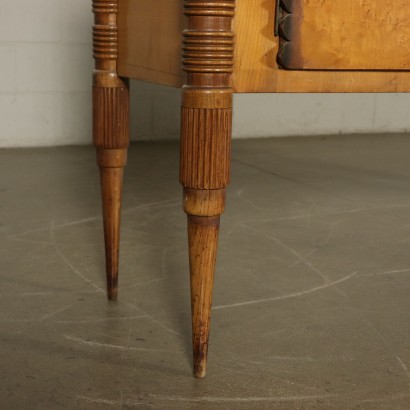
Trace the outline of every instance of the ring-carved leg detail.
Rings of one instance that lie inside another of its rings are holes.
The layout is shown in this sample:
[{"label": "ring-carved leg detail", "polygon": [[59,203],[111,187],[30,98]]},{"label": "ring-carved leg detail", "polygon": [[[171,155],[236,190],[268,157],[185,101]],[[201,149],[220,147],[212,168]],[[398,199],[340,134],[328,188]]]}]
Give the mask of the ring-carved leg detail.
[{"label": "ring-carved leg detail", "polygon": [[118,0],[93,0],[93,9],[95,20],[93,31],[93,47],[95,63],[95,68],[93,78],[93,143],[97,150],[97,162],[100,169],[102,198],[106,263],[107,293],[110,300],[117,299],[119,252],[121,200],[123,173],[127,157],[127,150],[129,143],[129,92],[128,81],[121,79],[117,74],[117,27],[116,23]]},{"label": "ring-carved leg detail", "polygon": [[181,156],[180,181],[184,188],[184,210],[188,216],[188,235],[190,270],[194,375],[200,378],[204,377],[206,372],[213,285],[218,239],[220,215],[223,213],[225,204],[225,189],[229,181],[232,112],[232,90],[230,86],[230,78],[233,70],[234,40],[231,24],[235,13],[235,0],[216,0],[212,1],[184,0],[184,9],[187,20],[187,28],[184,32],[183,41],[183,64],[187,77],[187,82],[183,89],[181,134]]}]

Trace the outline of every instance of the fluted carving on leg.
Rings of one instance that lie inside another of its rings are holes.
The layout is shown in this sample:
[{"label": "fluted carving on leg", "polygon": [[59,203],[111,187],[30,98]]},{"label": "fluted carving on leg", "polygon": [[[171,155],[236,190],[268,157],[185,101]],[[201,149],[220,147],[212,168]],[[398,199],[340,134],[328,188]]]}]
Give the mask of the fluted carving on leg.
[{"label": "fluted carving on leg", "polygon": [[93,87],[93,139],[94,145],[99,148],[113,149],[120,148],[127,148],[129,144],[129,92],[128,88]]},{"label": "fluted carving on leg", "polygon": [[220,216],[223,212],[225,204],[225,188],[229,182],[232,112],[232,92],[230,81],[234,59],[234,36],[231,26],[235,11],[235,0],[225,0],[203,1],[199,0],[184,0],[184,8],[187,19],[187,27],[183,34],[183,67],[188,76],[183,91],[181,134],[181,152],[180,181],[184,188],[184,210],[188,216],[188,235],[191,289],[192,326],[194,373],[195,377],[204,377],[206,372],[213,284],[217,249]]},{"label": "fluted carving on leg", "polygon": [[225,187],[229,181],[229,168],[231,145],[231,135],[232,113],[232,109],[208,109],[182,108],[182,115],[181,144],[181,161],[183,165],[180,177],[182,185],[192,188],[203,189],[217,189]]},{"label": "fluted carving on leg", "polygon": [[108,298],[112,300],[117,298],[120,232],[121,200],[122,191],[123,171],[126,164],[127,150],[129,143],[129,92],[128,81],[121,78],[117,75],[118,33],[116,22],[118,7],[118,0],[92,0],[95,23],[93,29],[93,54],[95,61],[95,66],[93,78],[93,143],[97,150],[97,162],[100,168],[104,229],[107,287]]}]

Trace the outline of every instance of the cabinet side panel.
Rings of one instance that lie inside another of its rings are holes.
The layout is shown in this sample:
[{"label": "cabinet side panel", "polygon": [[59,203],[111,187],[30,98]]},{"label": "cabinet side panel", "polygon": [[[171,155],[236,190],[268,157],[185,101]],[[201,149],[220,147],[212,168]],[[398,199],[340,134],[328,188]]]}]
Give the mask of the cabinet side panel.
[{"label": "cabinet side panel", "polygon": [[120,0],[118,18],[119,41],[118,60],[118,71],[121,76],[172,86],[180,87],[184,82],[184,75],[181,68],[181,43],[184,20],[181,0]]}]

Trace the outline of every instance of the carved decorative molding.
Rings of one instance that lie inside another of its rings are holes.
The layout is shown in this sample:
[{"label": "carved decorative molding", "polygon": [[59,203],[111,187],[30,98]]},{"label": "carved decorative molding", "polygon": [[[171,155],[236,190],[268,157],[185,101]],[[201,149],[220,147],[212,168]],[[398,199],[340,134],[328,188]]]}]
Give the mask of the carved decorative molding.
[{"label": "carved decorative molding", "polygon": [[195,31],[185,30],[183,37],[183,68],[185,72],[219,73],[223,72],[230,73],[233,71],[234,56],[234,37],[233,32],[227,31],[216,32],[202,31]]},{"label": "carved decorative molding", "polygon": [[118,34],[117,23],[118,0],[93,0],[93,10],[95,17],[95,23],[93,29],[93,54],[95,61],[93,96],[93,139],[95,147],[106,149],[120,149],[127,148],[129,141],[129,97],[128,82],[119,78],[116,71],[116,66],[118,51]]},{"label": "carved decorative molding", "polygon": [[277,60],[278,64],[283,67],[287,67],[289,64],[291,41],[294,40],[294,28],[295,24],[299,24],[299,19],[295,20],[292,14],[293,8],[293,0],[277,0],[278,4],[276,20],[276,27],[277,33],[276,33],[279,37],[279,44]]},{"label": "carved decorative molding", "polygon": [[113,300],[117,299],[118,285],[118,279],[121,208],[122,185],[124,168],[127,160],[127,148],[129,144],[129,93],[128,80],[121,79],[117,73],[118,37],[117,22],[118,0],[93,0],[92,5],[94,16],[93,39],[93,54],[95,61],[95,68],[93,74],[93,142],[97,150],[97,163],[100,168],[104,229],[107,287],[107,294],[109,299]]},{"label": "carved decorative molding", "polygon": [[231,135],[232,113],[232,109],[202,109],[188,108],[182,107],[182,118],[181,141],[183,148],[181,151],[181,163],[185,165],[181,169],[181,173],[180,177],[184,186],[197,189],[218,189],[225,188],[229,182],[229,168],[231,145]]},{"label": "carved decorative molding", "polygon": [[129,106],[128,102],[129,98],[129,93],[127,88],[111,87],[94,87],[93,98],[93,142],[96,147],[108,149],[116,149],[127,148],[129,144]]},{"label": "carved decorative molding", "polygon": [[95,14],[101,13],[105,13],[116,14],[118,10],[118,0],[93,0],[92,5],[92,9]]},{"label": "carved decorative molding", "polygon": [[200,1],[184,0],[184,13],[188,17],[187,28],[183,33],[183,68],[187,75],[187,83],[184,89],[182,115],[181,138],[181,158],[180,181],[184,187],[199,189],[224,189],[229,182],[230,144],[232,113],[232,90],[230,86],[230,80],[234,62],[234,34],[232,30],[232,23],[235,12],[235,0]]},{"label": "carved decorative molding", "polygon": [[[189,77],[189,74],[196,73],[212,74],[225,73],[231,73],[233,70],[234,56],[234,34],[232,30],[232,22],[235,12],[235,0],[198,1],[192,0],[184,0],[184,13],[188,18],[187,28],[183,33],[183,68],[188,74],[188,85],[207,86],[203,83],[200,84],[192,78]],[[229,75],[220,86],[229,86]]]},{"label": "carved decorative molding", "polygon": [[232,30],[232,23],[235,13],[235,0],[230,0],[184,0],[184,12],[187,17],[187,28],[183,33],[183,68],[188,76],[184,87],[182,107],[180,181],[184,188],[184,209],[188,216],[188,228],[190,269],[194,373],[195,377],[205,377],[206,367],[214,275],[219,224],[219,215],[223,212],[225,201],[225,188],[229,182],[230,164],[232,109],[232,100],[231,75],[234,63],[234,34]]},{"label": "carved decorative molding", "polygon": [[186,0],[184,3],[184,9],[185,15],[190,16],[201,16],[224,17],[228,17],[233,18],[235,14],[235,0],[213,0],[215,1]]},{"label": "carved decorative molding", "polygon": [[95,18],[95,23],[93,27],[93,55],[96,60],[117,60],[118,38],[118,32],[116,22],[116,18],[118,7],[118,0],[93,0],[92,7]]},{"label": "carved decorative molding", "polygon": [[93,30],[93,57],[96,59],[101,59],[116,60],[118,55],[118,31],[116,27],[105,25],[94,25]]}]

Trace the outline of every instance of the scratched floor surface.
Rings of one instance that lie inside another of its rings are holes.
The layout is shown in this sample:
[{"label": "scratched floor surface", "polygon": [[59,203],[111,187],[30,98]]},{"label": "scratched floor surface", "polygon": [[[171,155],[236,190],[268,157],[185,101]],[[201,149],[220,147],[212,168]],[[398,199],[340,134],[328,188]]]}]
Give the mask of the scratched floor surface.
[{"label": "scratched floor surface", "polygon": [[137,144],[131,146],[124,191],[119,302],[107,303],[104,292],[103,249],[98,178],[92,147],[0,151],[0,168],[0,408],[10,410],[109,409],[410,409],[410,137],[393,135],[236,141],[234,145],[232,181],[222,225],[215,290],[208,374],[206,380],[194,380],[191,375],[189,292],[185,221],[181,208],[181,191],[177,182],[178,147],[175,143]]}]

